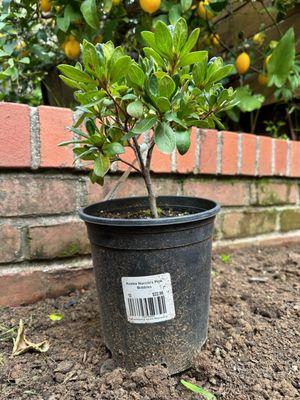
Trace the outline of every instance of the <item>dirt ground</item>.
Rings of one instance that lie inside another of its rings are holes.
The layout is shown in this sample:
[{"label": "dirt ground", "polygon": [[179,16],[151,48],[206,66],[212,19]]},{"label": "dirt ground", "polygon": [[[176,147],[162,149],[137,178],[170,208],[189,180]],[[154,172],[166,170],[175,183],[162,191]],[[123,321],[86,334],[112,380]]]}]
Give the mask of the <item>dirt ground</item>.
[{"label": "dirt ground", "polygon": [[[150,366],[131,373],[114,368],[110,356],[101,342],[96,294],[94,290],[83,291],[31,305],[0,310],[0,399],[83,400],[95,399],[150,400],[191,400],[202,399],[200,395],[187,391],[179,382],[181,378],[194,382],[215,394],[218,399],[234,400],[287,399],[300,399],[300,296],[300,244],[285,247],[239,250],[225,254],[215,254],[213,258],[212,289],[209,338],[200,356],[195,360],[193,368],[178,376],[169,377],[165,368],[158,366]],[[28,337],[33,341],[48,339],[51,347],[47,353],[29,353],[11,358],[13,331],[6,332],[17,325],[22,317],[28,329]],[[64,318],[59,321],[50,321],[49,313],[62,313]]]}]

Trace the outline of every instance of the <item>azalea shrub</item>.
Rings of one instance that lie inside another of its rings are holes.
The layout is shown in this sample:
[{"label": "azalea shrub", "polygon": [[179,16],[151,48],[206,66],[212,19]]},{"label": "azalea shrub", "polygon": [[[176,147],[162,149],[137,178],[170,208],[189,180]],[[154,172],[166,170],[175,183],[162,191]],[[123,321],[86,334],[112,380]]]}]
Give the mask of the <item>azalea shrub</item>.
[{"label": "azalea shrub", "polygon": [[[61,145],[72,145],[76,158],[94,164],[90,176],[92,182],[103,185],[105,176],[114,161],[123,162],[142,175],[147,189],[152,216],[156,219],[159,215],[156,205],[156,199],[150,175],[151,161],[154,145],[163,153],[169,154],[177,149],[179,155],[185,154],[190,146],[191,127],[210,128],[223,127],[218,114],[234,107],[237,103],[235,92],[232,88],[224,88],[221,82],[232,73],[233,65],[223,65],[223,60],[219,57],[208,58],[208,51],[192,51],[199,37],[199,28],[194,29],[189,35],[186,20],[181,17],[174,26],[168,26],[161,21],[157,22],[154,32],[146,31],[141,33],[146,46],[137,60],[127,54],[123,46],[115,46],[111,41],[95,45],[87,41],[82,42],[82,63],[77,62],[75,66],[63,64],[58,67],[62,74],[61,79],[69,86],[75,89],[75,96],[80,105],[76,108],[80,116],[71,129],[79,139]],[[122,158],[126,147],[130,147],[135,153],[137,164],[129,163]]]}]

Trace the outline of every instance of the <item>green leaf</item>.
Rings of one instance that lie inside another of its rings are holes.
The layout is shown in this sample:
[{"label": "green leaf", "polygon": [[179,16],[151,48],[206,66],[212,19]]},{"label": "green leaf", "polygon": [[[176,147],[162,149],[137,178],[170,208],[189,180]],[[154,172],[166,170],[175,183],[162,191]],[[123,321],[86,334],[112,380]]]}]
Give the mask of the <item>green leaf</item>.
[{"label": "green leaf", "polygon": [[110,72],[110,78],[111,82],[116,82],[123,78],[127,75],[131,62],[131,58],[128,56],[123,56],[119,58],[118,58],[116,62],[114,63]]},{"label": "green leaf", "polygon": [[157,120],[157,117],[155,116],[153,117],[149,117],[141,120],[136,123],[132,129],[132,131],[134,134],[138,134],[143,133],[148,131],[153,127]]},{"label": "green leaf", "polygon": [[172,37],[170,31],[165,23],[161,21],[156,22],[154,37],[155,35],[155,42],[158,49],[164,56],[168,57],[168,58],[172,56],[172,52],[173,44]]},{"label": "green leaf", "polygon": [[247,86],[239,87],[236,91],[236,99],[239,101],[238,106],[243,112],[250,112],[256,109],[260,108],[265,99],[264,95],[258,94],[252,94],[252,93],[248,85]]},{"label": "green leaf", "polygon": [[268,86],[272,86],[273,84],[278,87],[282,87],[286,81],[290,74],[295,60],[295,37],[293,28],[290,28],[284,35],[280,40],[278,44],[275,48],[272,53],[272,57],[267,65],[268,74],[269,78]]},{"label": "green leaf", "polygon": [[95,29],[99,29],[99,20],[97,7],[96,2],[96,0],[84,0],[81,5],[80,9],[84,18],[88,25]]},{"label": "green leaf", "polygon": [[169,10],[169,15],[168,13],[169,20],[171,25],[175,25],[178,20],[180,19],[182,11],[181,5],[179,4],[173,4]]},{"label": "green leaf", "polygon": [[140,87],[143,87],[146,77],[145,74],[140,66],[136,63],[132,63],[129,69],[127,77],[132,83]]},{"label": "green leaf", "polygon": [[217,400],[217,398],[210,392],[200,387],[182,379],[180,382],[184,386],[195,393],[201,394],[205,399],[206,400]]},{"label": "green leaf", "polygon": [[181,57],[178,65],[182,67],[199,62],[202,62],[207,59],[207,55],[208,55],[207,51],[197,51],[185,55],[182,57]]},{"label": "green leaf", "polygon": [[64,64],[62,64],[57,67],[67,78],[68,78],[75,81],[89,83],[94,83],[95,81],[86,73],[70,65]]},{"label": "green leaf", "polygon": [[159,97],[155,99],[155,102],[157,106],[158,107],[160,112],[164,113],[170,110],[171,106],[169,99],[165,97]]},{"label": "green leaf", "polygon": [[68,86],[75,89],[81,89],[81,84],[79,82],[68,78],[63,75],[59,75],[60,79]]},{"label": "green leaf", "polygon": [[[184,18],[180,18],[177,22],[174,29],[174,33],[173,38],[174,48],[177,54],[179,54],[182,48],[186,42],[187,40],[188,33],[188,29],[186,21]],[[186,0],[189,1],[191,0]]]},{"label": "green leaf", "polygon": [[171,128],[168,124],[164,122],[163,123],[159,122],[155,130],[155,135],[154,140],[159,150],[163,153],[170,154],[175,149],[176,145],[176,140],[174,131]]},{"label": "green leaf", "polygon": [[155,40],[155,36],[153,32],[148,31],[144,31],[140,33],[143,39],[148,45],[149,46],[157,52],[159,50],[156,44]]},{"label": "green leaf", "polygon": [[190,146],[190,131],[177,131],[175,132],[176,138],[176,146],[178,151],[180,155],[183,155],[189,150]]},{"label": "green leaf", "polygon": [[102,62],[101,61],[100,55],[93,44],[85,40],[83,42],[82,60],[86,70],[93,74],[96,78],[101,79],[102,79],[104,72],[104,66]]},{"label": "green leaf", "polygon": [[125,151],[124,147],[119,143],[118,142],[114,142],[112,143],[107,143],[103,145],[102,149],[103,151],[106,156],[112,157],[118,154],[123,154]]},{"label": "green leaf", "polygon": [[175,83],[172,78],[168,75],[164,75],[162,78],[158,79],[157,85],[158,95],[161,97],[171,98],[171,97],[174,92],[176,87]]},{"label": "green leaf", "polygon": [[203,63],[198,63],[194,64],[192,71],[192,75],[196,86],[203,86],[205,81],[207,64],[206,62],[201,62]]},{"label": "green leaf", "polygon": [[50,320],[55,321],[61,321],[59,320],[63,319],[63,315],[59,313],[51,313],[49,316]]},{"label": "green leaf", "polygon": [[30,62],[30,58],[28,57],[24,57],[20,59],[19,62],[25,64],[29,64]]},{"label": "green leaf", "polygon": [[191,7],[192,3],[192,0],[181,0],[180,3],[181,3],[182,11],[184,12],[188,11]]},{"label": "green leaf", "polygon": [[184,55],[188,53],[193,49],[196,44],[197,43],[200,32],[200,28],[195,28],[191,33],[186,43],[182,49],[181,54]]},{"label": "green leaf", "polygon": [[234,69],[233,65],[227,65],[225,66],[220,68],[215,71],[209,78],[207,82],[208,83],[212,83],[217,82],[223,79],[227,76],[231,74],[234,70]]},{"label": "green leaf", "polygon": [[110,167],[110,160],[108,156],[104,156],[100,154],[97,158],[94,163],[94,168],[93,170],[95,175],[99,177],[104,177],[105,175],[108,171]]},{"label": "green leaf", "polygon": [[63,16],[65,17],[57,17],[56,19],[57,27],[62,31],[66,33],[70,25],[70,18],[67,16]]},{"label": "green leaf", "polygon": [[137,100],[129,104],[128,105],[126,109],[128,114],[133,117],[136,118],[140,118],[143,114],[144,110],[143,109],[143,105],[141,101],[139,100]]},{"label": "green leaf", "polygon": [[151,57],[153,57],[154,61],[156,62],[158,66],[165,67],[165,63],[162,57],[156,51],[149,47],[145,47],[143,50],[146,56],[150,58]]}]

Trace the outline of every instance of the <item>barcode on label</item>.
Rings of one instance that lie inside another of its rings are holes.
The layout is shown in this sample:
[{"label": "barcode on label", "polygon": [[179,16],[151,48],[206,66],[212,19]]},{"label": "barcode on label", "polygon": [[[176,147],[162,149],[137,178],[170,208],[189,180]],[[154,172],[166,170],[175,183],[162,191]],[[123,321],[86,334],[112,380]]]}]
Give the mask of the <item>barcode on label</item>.
[{"label": "barcode on label", "polygon": [[132,323],[154,323],[166,321],[175,318],[175,310],[170,273],[164,273],[155,275],[132,277],[122,277],[122,285],[127,318],[128,321]]},{"label": "barcode on label", "polygon": [[145,298],[128,298],[127,301],[128,301],[129,315],[132,317],[144,317],[167,314],[167,311],[165,298],[162,294],[161,296]]}]

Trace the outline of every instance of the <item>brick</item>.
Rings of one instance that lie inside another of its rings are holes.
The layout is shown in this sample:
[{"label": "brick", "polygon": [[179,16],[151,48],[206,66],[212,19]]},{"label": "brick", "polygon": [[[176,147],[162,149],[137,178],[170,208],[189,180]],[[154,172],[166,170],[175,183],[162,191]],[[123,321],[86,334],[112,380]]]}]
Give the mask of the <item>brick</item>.
[{"label": "brick", "polygon": [[247,134],[242,134],[242,156],[240,172],[243,175],[255,175],[256,159],[256,137],[255,135]]},{"label": "brick", "polygon": [[261,176],[267,176],[272,175],[272,139],[268,137],[264,136],[259,136],[258,139],[259,152],[258,169],[258,175]]},{"label": "brick", "polygon": [[79,289],[86,288],[93,285],[94,278],[92,269],[62,269],[50,271],[33,270],[16,273],[12,273],[0,276],[0,307],[7,307],[16,306],[24,304],[30,304],[46,298],[55,298],[69,293]]},{"label": "brick", "polygon": [[67,213],[75,211],[76,207],[76,180],[56,179],[24,174],[17,177],[12,177],[8,175],[0,179],[0,216],[42,215],[49,214]]},{"label": "brick", "polygon": [[274,175],[284,176],[286,175],[287,159],[287,140],[275,139],[275,168]]},{"label": "brick", "polygon": [[84,222],[66,222],[68,223],[45,226],[33,226],[29,228],[29,259],[50,259],[75,256],[90,253],[90,247]]},{"label": "brick", "polygon": [[157,146],[155,146],[153,152],[151,166],[151,170],[156,173],[170,173],[171,171],[171,155],[168,155],[160,152],[157,148]]},{"label": "brick", "polygon": [[199,167],[200,173],[205,174],[217,174],[217,158],[218,136],[218,132],[215,130],[205,129],[201,129],[200,140],[200,148]]},{"label": "brick", "polygon": [[249,183],[241,181],[229,181],[213,180],[209,181],[193,180],[185,180],[183,188],[184,195],[200,197],[211,199],[223,205],[228,206],[237,206],[248,205],[250,202],[249,193],[250,195]]},{"label": "brick", "polygon": [[0,225],[0,251],[1,249],[0,263],[5,263],[15,261],[20,257],[21,253],[21,231],[12,225],[8,223]]},{"label": "brick", "polygon": [[295,177],[300,177],[300,142],[292,141],[290,143],[291,147],[291,151],[290,170],[290,176]]},{"label": "brick", "polygon": [[181,156],[177,150],[176,154],[176,172],[185,174],[189,173],[193,173],[195,169],[196,155],[197,128],[192,128],[190,139],[191,144],[189,149],[186,154],[182,155]]},{"label": "brick", "polygon": [[294,204],[296,204],[298,200],[298,189],[296,184],[288,183],[274,183],[259,181],[257,184],[257,204],[265,206],[268,205]]},{"label": "brick", "polygon": [[71,110],[62,108],[43,106],[38,107],[40,128],[40,167],[56,167],[56,168],[73,167],[73,155],[72,146],[58,147],[58,144],[63,141],[68,141],[73,139],[73,133],[66,128],[68,126],[72,126],[73,119],[73,114]]},{"label": "brick", "polygon": [[275,231],[276,223],[276,212],[274,211],[253,212],[253,211],[233,212],[227,213],[223,215],[222,231],[224,239],[240,238],[262,234],[270,232]]},{"label": "brick", "polygon": [[237,173],[238,153],[238,134],[233,132],[222,132],[222,166],[221,171],[223,175],[233,175]]},{"label": "brick", "polygon": [[288,209],[281,212],[280,217],[280,230],[284,232],[300,229],[300,211],[299,207],[294,209]]},{"label": "brick", "polygon": [[3,143],[0,147],[0,167],[14,168],[23,167],[31,167],[30,117],[30,110],[28,105],[7,103],[0,103],[0,118],[1,122],[0,135],[0,143]]}]

